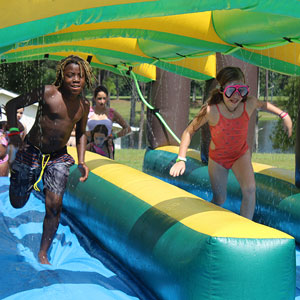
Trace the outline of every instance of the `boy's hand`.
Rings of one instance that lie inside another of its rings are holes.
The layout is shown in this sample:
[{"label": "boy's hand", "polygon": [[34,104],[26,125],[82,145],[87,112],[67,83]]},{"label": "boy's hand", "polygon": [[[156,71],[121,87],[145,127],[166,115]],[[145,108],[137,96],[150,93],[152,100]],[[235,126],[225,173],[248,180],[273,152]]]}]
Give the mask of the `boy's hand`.
[{"label": "boy's hand", "polygon": [[176,177],[180,175],[184,175],[183,174],[185,171],[186,165],[185,167],[185,163],[184,161],[180,161],[176,163],[175,163],[170,170],[170,172],[169,172],[171,176]]},{"label": "boy's hand", "polygon": [[82,175],[79,179],[80,182],[83,182],[87,180],[88,176],[89,170],[85,163],[81,163],[77,165],[79,166],[78,167]]}]

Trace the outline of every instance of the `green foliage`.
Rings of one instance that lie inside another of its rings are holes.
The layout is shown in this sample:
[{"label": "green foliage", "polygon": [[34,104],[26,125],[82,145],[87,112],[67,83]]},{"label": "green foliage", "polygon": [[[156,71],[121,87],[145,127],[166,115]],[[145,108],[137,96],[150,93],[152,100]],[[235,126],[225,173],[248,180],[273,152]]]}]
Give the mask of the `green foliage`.
[{"label": "green foliage", "polygon": [[[287,84],[289,79],[289,76],[281,74],[276,72],[268,71],[268,92],[269,96],[268,101],[273,100],[277,96],[282,96],[283,94],[282,92]],[[261,96],[265,98],[266,94],[266,74],[267,70],[265,69],[260,68],[259,72],[260,92]]]},{"label": "green foliage", "polygon": [[103,82],[103,85],[107,88],[110,94],[111,95],[115,95],[116,93],[116,87],[113,76],[111,76],[107,77]]},{"label": "green foliage", "polygon": [[42,85],[48,84],[52,84],[54,82],[56,73],[55,68],[57,62],[50,61],[46,60],[39,60],[41,61],[24,62],[4,64],[0,65],[0,87],[19,94],[25,93],[29,91]]},{"label": "green foliage", "polygon": [[289,77],[287,83],[283,89],[283,95],[288,96],[288,100],[284,103],[279,101],[279,105],[283,110],[288,112],[293,122],[293,133],[291,138],[289,138],[283,128],[282,124],[282,120],[279,118],[277,122],[276,126],[273,132],[270,137],[272,141],[274,149],[279,149],[283,151],[289,150],[295,146],[296,136],[296,126],[298,115],[298,109],[300,97],[299,90],[300,92],[300,79],[296,77]]}]

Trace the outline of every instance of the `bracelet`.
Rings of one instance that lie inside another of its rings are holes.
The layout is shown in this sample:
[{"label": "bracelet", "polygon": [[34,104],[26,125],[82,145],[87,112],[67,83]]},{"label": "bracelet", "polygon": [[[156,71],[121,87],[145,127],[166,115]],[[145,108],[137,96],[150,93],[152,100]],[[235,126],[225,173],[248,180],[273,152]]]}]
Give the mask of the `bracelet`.
[{"label": "bracelet", "polygon": [[16,132],[18,131],[13,131],[15,132],[11,132],[7,134],[8,137],[16,135],[19,135],[20,133],[20,131]]},{"label": "bracelet", "polygon": [[279,115],[279,116],[282,120],[284,118],[289,114],[287,112],[282,111]]},{"label": "bracelet", "polygon": [[19,128],[15,127],[11,127],[11,129],[10,127],[8,131],[10,132],[14,132],[18,131],[19,133]]},{"label": "bracelet", "polygon": [[78,162],[78,165],[85,165],[85,162]]},{"label": "bracelet", "polygon": [[188,160],[186,158],[179,156],[178,156],[176,160],[176,163],[180,161],[182,161],[186,162]]}]

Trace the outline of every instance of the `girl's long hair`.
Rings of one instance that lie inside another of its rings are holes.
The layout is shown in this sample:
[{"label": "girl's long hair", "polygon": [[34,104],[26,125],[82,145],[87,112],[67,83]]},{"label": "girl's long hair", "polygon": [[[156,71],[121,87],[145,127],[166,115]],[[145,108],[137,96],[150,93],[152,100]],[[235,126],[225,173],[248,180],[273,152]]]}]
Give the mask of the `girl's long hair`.
[{"label": "girl's long hair", "polygon": [[[207,111],[207,106],[218,104],[222,102],[223,102],[223,94],[220,92],[224,89],[225,85],[229,82],[236,81],[241,81],[245,82],[245,78],[243,73],[239,67],[225,67],[219,71],[216,77],[216,79],[220,87],[215,89],[210,92],[210,96],[207,102],[201,106],[200,110],[196,117],[195,118],[198,122],[195,124],[199,124],[204,116],[206,115]],[[247,100],[247,96],[243,98],[243,102]],[[196,126],[197,128],[194,127],[193,130],[195,131],[199,128]]]}]

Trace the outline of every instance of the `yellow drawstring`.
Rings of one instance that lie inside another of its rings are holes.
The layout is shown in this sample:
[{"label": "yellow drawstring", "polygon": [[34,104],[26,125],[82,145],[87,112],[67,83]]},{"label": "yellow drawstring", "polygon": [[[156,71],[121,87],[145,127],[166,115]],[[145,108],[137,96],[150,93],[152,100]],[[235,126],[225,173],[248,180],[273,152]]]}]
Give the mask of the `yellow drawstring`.
[{"label": "yellow drawstring", "polygon": [[[38,179],[35,183],[33,187],[36,191],[40,191],[40,190],[37,185],[38,183],[41,179],[43,175],[44,171],[45,168],[50,158],[50,154],[43,154],[42,161],[42,169],[40,175]],[[47,158],[45,163],[44,164],[44,160],[47,155],[49,157]]]}]

